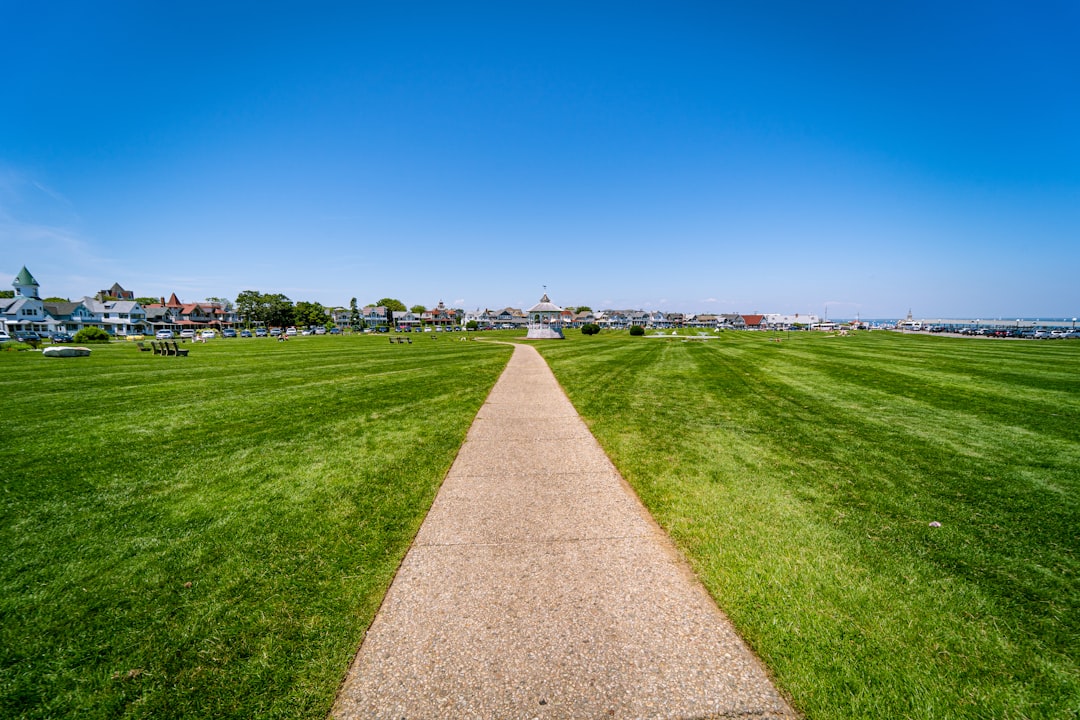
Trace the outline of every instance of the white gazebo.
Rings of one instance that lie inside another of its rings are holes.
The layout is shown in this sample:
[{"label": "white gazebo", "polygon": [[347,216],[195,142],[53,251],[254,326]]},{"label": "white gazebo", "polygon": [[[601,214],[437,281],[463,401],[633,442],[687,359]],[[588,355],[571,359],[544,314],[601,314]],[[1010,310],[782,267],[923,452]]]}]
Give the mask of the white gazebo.
[{"label": "white gazebo", "polygon": [[527,339],[564,339],[561,320],[562,308],[552,303],[545,293],[538,303],[527,310],[528,321],[528,328]]}]

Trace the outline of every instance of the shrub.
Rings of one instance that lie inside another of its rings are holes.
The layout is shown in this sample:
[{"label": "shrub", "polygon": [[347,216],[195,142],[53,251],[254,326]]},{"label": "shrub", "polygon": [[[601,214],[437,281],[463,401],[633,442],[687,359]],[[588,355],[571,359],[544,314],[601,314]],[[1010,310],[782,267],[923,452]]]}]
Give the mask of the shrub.
[{"label": "shrub", "polygon": [[645,336],[645,329],[641,326],[632,326],[629,331],[630,336]]},{"label": "shrub", "polygon": [[109,342],[111,338],[109,334],[100,328],[94,327],[87,327],[78,331],[72,340],[77,343]]},{"label": "shrub", "polygon": [[582,334],[587,335],[595,335],[599,333],[600,329],[599,325],[592,323],[582,325],[581,330]]}]

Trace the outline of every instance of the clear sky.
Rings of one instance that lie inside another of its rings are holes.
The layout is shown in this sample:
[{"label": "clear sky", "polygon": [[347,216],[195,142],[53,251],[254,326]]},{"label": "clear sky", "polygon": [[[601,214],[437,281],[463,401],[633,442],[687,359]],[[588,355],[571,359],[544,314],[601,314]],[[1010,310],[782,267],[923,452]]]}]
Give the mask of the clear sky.
[{"label": "clear sky", "polygon": [[392,296],[410,304],[528,308],[546,290],[558,304],[706,312],[825,312],[831,317],[981,317],[1074,316],[1080,306],[1080,2],[834,2],[406,2],[25,2],[0,0],[0,288],[26,264],[49,296],[78,297],[118,283],[143,297],[176,294],[185,302],[252,289],[335,306]]}]

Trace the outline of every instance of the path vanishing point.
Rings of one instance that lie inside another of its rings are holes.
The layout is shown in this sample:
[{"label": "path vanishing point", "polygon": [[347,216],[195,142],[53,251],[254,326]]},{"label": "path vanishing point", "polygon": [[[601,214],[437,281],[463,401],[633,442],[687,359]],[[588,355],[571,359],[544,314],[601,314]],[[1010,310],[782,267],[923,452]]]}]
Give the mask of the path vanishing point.
[{"label": "path vanishing point", "polygon": [[673,545],[610,462],[534,348],[517,344],[511,359],[478,414],[347,675],[331,714],[340,718],[797,718]]}]

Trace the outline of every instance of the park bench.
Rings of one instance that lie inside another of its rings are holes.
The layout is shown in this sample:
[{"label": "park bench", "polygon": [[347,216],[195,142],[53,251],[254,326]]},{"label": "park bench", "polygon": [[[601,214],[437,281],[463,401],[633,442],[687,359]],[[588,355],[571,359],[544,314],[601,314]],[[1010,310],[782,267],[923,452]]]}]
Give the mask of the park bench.
[{"label": "park bench", "polygon": [[137,341],[136,344],[140,352],[151,351],[151,348],[146,346],[142,341]]},{"label": "park bench", "polygon": [[166,343],[166,355],[175,357],[178,356],[188,356],[190,350],[180,348],[176,341],[173,340],[171,349],[168,347],[168,343]]}]

